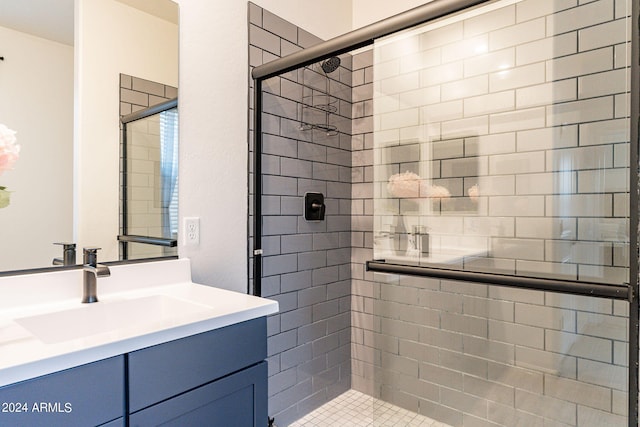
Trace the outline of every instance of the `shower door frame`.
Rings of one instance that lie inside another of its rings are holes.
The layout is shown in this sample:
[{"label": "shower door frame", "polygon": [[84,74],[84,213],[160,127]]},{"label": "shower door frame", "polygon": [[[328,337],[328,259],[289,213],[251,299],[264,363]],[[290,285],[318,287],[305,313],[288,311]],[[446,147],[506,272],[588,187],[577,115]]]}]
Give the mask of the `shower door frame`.
[{"label": "shower door frame", "polygon": [[[413,275],[441,279],[460,280],[498,286],[505,286],[627,301],[629,305],[629,315],[628,340],[629,344],[628,363],[628,427],[638,427],[638,394],[640,314],[638,272],[638,221],[639,211],[638,180],[638,146],[640,130],[640,0],[631,0],[631,49],[629,187],[629,283],[618,285],[606,285],[598,283],[459,271],[394,264],[373,260],[367,262],[367,271]],[[343,54],[366,46],[373,45],[376,39],[485,3],[490,3],[495,0],[435,0],[423,5],[259,66],[255,67],[251,74],[254,83],[253,140],[253,294],[261,297],[262,255],[262,115],[263,106],[262,81],[314,63],[328,57]]]}]

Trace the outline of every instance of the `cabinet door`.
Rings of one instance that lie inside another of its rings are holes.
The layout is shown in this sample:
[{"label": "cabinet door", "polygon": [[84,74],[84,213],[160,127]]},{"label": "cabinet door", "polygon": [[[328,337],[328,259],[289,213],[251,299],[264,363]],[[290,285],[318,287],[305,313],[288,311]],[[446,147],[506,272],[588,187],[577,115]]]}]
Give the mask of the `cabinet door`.
[{"label": "cabinet door", "polygon": [[267,341],[266,318],[262,317],[147,348],[130,353],[128,361],[129,411],[133,413],[193,389],[260,362],[267,358]]},{"label": "cabinet door", "polygon": [[131,415],[129,425],[133,427],[154,426],[160,425],[181,427],[185,426],[236,427],[263,427],[267,425],[267,363],[263,361],[256,365],[151,407]]},{"label": "cabinet door", "polygon": [[118,356],[69,369],[0,388],[0,426],[27,426],[31,427],[46,426],[93,426],[103,424],[124,415],[124,356]]}]

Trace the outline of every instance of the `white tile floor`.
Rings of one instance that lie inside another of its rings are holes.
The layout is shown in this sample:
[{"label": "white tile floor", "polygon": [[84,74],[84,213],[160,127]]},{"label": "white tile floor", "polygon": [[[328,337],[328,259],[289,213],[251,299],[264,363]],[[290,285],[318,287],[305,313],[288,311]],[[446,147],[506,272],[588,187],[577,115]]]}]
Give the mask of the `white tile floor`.
[{"label": "white tile floor", "polygon": [[349,390],[290,425],[290,427],[368,427],[372,426],[379,427],[449,427],[448,425],[441,423],[419,414],[404,409],[354,390]]}]

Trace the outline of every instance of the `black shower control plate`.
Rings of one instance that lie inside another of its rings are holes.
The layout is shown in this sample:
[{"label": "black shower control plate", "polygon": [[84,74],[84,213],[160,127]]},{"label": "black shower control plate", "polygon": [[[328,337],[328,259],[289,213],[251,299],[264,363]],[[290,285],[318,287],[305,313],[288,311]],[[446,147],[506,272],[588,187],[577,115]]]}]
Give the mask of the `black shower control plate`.
[{"label": "black shower control plate", "polygon": [[310,221],[319,221],[324,220],[325,212],[324,195],[321,193],[317,193],[309,192],[305,193],[304,206],[304,216],[305,220]]}]

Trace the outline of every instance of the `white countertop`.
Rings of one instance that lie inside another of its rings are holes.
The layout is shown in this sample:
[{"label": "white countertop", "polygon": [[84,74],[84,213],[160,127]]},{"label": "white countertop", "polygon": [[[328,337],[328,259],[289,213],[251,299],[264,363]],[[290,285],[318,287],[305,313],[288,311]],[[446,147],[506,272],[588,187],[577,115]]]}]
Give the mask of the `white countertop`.
[{"label": "white countertop", "polygon": [[[82,304],[82,270],[75,270],[4,277],[0,277],[0,386],[9,384],[207,331],[275,313],[279,310],[277,302],[245,294],[193,283],[190,274],[190,264],[188,259],[111,266],[111,277],[98,279],[98,303]],[[129,310],[121,318],[132,319],[131,323],[106,319],[98,325],[82,325],[80,336],[65,330],[55,331],[55,343],[45,337],[41,339],[25,327],[31,320],[54,319],[54,324],[45,326],[54,328],[60,318],[73,319],[75,313],[100,317],[106,311]],[[168,308],[147,313],[135,309],[138,300],[141,306]],[[150,301],[155,303],[168,301],[172,304],[144,305]]]}]

